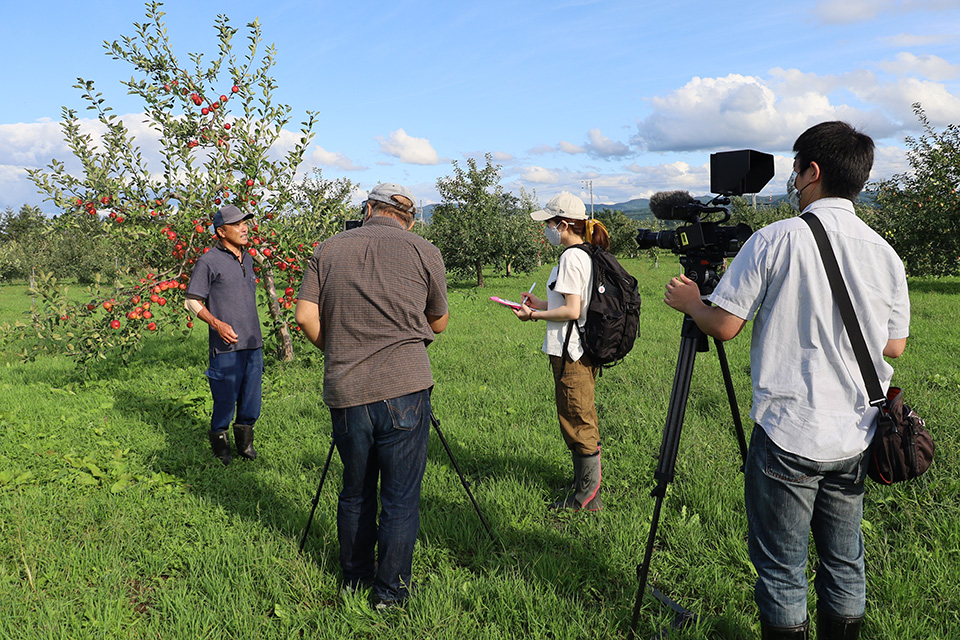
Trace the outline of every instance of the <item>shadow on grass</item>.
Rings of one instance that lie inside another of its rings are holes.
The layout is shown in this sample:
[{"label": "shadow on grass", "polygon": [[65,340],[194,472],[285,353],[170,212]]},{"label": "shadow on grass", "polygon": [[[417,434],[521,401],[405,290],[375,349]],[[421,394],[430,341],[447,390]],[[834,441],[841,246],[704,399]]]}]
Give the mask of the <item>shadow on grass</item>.
[{"label": "shadow on grass", "polygon": [[924,279],[919,281],[910,281],[908,285],[910,292],[915,293],[933,293],[947,295],[953,295],[960,294],[960,280],[955,279],[943,280]]},{"label": "shadow on grass", "polygon": [[[629,618],[636,587],[631,567],[616,566],[608,554],[597,552],[611,540],[605,529],[617,525],[615,514],[555,513],[547,510],[551,487],[567,483],[567,468],[551,456],[500,448],[478,437],[461,438],[454,422],[440,425],[454,460],[447,454],[434,427],[428,451],[428,484],[421,503],[422,522],[418,554],[422,558],[439,549],[448,562],[478,577],[495,576],[506,581],[521,578],[607,620],[612,627],[622,628]],[[116,405],[128,407],[133,417],[162,431],[164,444],[153,453],[149,466],[182,479],[190,493],[240,518],[274,530],[289,540],[291,549],[296,549],[303,534],[330,445],[329,415],[316,388],[314,397],[306,397],[305,372],[316,367],[274,367],[265,379],[265,411],[257,430],[258,459],[252,462],[237,458],[226,468],[212,456],[206,434],[208,422],[205,403],[209,392],[201,374],[206,365],[204,352],[160,342],[137,355],[144,363],[162,361],[171,376],[193,374],[180,385],[184,395],[176,398],[177,385],[167,386],[162,393],[147,397],[118,385],[115,394]],[[336,514],[341,468],[339,456],[334,454],[304,550],[305,557],[330,577],[329,590],[336,591],[339,572]],[[453,460],[465,477],[496,541],[491,542],[459,479]],[[103,371],[109,379],[135,376],[136,364],[121,371]],[[511,509],[512,497],[501,495],[501,488],[516,492],[518,503]],[[339,600],[332,598],[329,607],[340,607]],[[638,555],[645,541],[636,540]]]}]

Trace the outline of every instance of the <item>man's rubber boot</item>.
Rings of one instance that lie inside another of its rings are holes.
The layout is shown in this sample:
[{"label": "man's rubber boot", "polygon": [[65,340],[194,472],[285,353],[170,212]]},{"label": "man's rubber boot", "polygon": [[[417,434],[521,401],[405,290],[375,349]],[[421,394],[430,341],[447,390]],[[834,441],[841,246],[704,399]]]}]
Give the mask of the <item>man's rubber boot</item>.
[{"label": "man's rubber boot", "polygon": [[809,632],[810,622],[808,618],[805,622],[800,625],[789,627],[777,627],[769,626],[761,622],[761,640],[809,640]]},{"label": "man's rubber boot", "polygon": [[593,455],[573,454],[573,461],[575,481],[575,491],[563,500],[551,504],[549,508],[556,509],[583,510],[597,511],[603,508],[600,493],[602,477],[600,451],[599,449]]},{"label": "man's rubber boot", "polygon": [[224,465],[228,465],[232,460],[232,455],[228,435],[226,430],[216,431],[209,431],[209,437],[213,453]]},{"label": "man's rubber boot", "polygon": [[818,640],[858,640],[863,620],[863,616],[859,617],[840,617],[829,614],[818,608],[817,621],[817,636]]},{"label": "man's rubber boot", "polygon": [[254,432],[254,426],[250,425],[234,424],[234,433],[237,452],[243,457],[252,460],[257,457],[257,451],[253,448]]}]

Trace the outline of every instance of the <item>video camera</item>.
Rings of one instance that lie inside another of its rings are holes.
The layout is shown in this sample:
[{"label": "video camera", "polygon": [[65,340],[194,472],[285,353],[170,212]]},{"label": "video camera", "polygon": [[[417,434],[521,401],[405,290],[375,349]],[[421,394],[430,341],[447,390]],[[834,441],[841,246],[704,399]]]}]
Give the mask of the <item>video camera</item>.
[{"label": "video camera", "polygon": [[[721,226],[730,219],[729,209],[730,197],[759,192],[774,175],[773,155],[751,150],[740,150],[710,154],[711,193],[719,194],[706,204],[695,199],[686,191],[656,192],[650,199],[649,206],[655,217],[662,220],[678,220],[688,223],[673,230],[657,231],[639,228],[636,240],[641,249],[656,247],[667,249],[678,255],[686,276],[697,283],[703,296],[711,293],[719,281],[718,270],[726,257],[734,256],[753,231],[748,225]],[[722,214],[721,220],[703,221],[704,216]]]}]

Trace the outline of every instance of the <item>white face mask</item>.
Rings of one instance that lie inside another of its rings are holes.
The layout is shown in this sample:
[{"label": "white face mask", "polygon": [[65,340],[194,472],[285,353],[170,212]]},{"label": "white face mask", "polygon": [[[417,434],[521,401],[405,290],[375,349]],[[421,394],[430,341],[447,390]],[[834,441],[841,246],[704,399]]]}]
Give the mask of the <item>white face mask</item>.
[{"label": "white face mask", "polygon": [[803,189],[798,190],[795,183],[798,176],[798,173],[794,170],[788,180],[786,185],[787,191],[787,200],[792,208],[799,212],[800,208],[801,192],[809,186],[810,186],[809,182]]},{"label": "white face mask", "polygon": [[544,229],[544,234],[547,240],[551,245],[555,246],[559,246],[561,243],[561,233],[557,226],[552,227],[548,225]]}]

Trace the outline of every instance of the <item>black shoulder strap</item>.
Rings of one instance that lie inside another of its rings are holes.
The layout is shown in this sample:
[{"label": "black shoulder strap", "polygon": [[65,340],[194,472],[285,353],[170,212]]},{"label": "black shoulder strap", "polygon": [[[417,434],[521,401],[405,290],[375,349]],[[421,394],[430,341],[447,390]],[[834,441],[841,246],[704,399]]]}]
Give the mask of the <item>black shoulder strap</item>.
[{"label": "black shoulder strap", "polygon": [[852,345],[872,406],[880,407],[887,401],[882,390],[877,373],[869,354],[862,331],[845,284],[834,252],[821,222],[813,212],[806,212],[800,216],[810,227],[816,240],[830,284],[833,294]]},{"label": "black shoulder strap", "polygon": [[[565,359],[568,354],[568,346],[573,331],[578,330],[578,319],[573,319],[569,321],[567,334],[566,336],[561,354],[561,355],[565,367]],[[591,275],[591,278],[595,277],[595,267],[593,267],[593,255],[592,246],[588,243],[575,244],[567,248],[577,248],[581,249],[587,253],[591,260],[591,265],[594,270]]]}]

